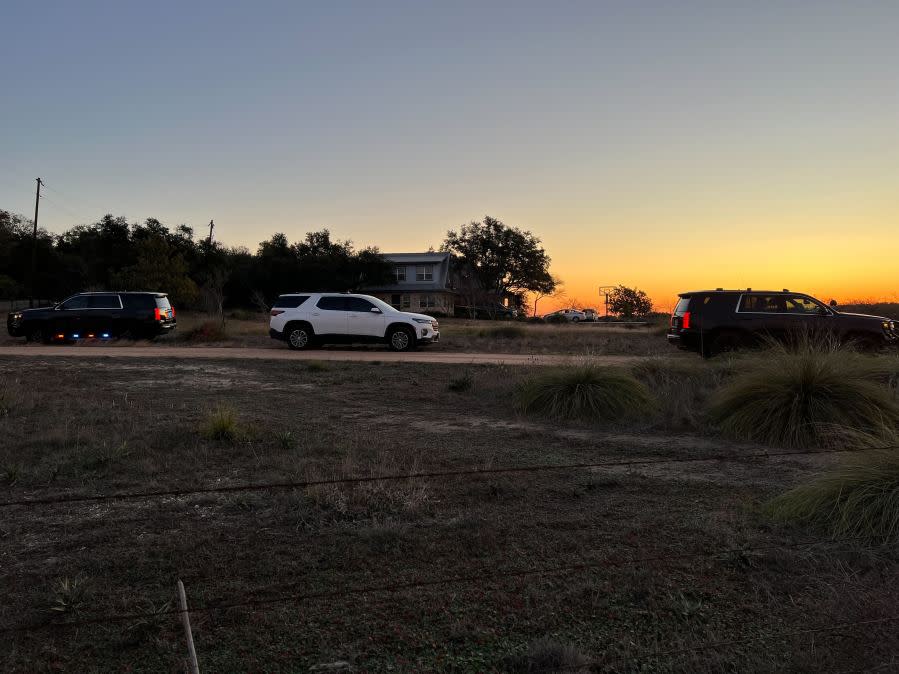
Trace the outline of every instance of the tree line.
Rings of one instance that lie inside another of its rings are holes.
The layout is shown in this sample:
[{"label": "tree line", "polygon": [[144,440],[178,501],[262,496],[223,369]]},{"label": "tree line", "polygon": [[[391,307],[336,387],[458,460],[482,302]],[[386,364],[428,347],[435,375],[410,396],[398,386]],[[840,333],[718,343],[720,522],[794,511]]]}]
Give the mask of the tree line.
[{"label": "tree line", "polygon": [[[306,234],[305,238],[292,244],[282,232],[260,243],[254,253],[244,247],[229,247],[208,238],[195,238],[193,228],[183,224],[171,229],[154,217],[137,224],[108,214],[90,225],[76,225],[58,236],[40,228],[33,239],[32,222],[23,216],[0,209],[0,297],[7,299],[37,298],[54,301],[84,290],[136,289],[166,291],[177,305],[201,307],[216,312],[225,307],[269,308],[279,293],[301,290],[353,291],[394,282],[393,267],[374,246],[357,250],[350,241],[334,240],[327,228]],[[550,259],[536,236],[488,216],[481,222],[474,221],[448,233],[440,249],[452,254],[452,283],[464,302],[479,303],[507,298],[520,306],[529,292],[552,293],[558,281],[549,274]],[[31,259],[34,251],[36,274],[31,278]]]},{"label": "tree line", "polygon": [[133,289],[165,291],[181,306],[195,306],[213,303],[260,308],[270,305],[280,292],[295,290],[347,290],[391,280],[393,267],[373,248],[355,249],[351,242],[334,240],[327,229],[308,233],[303,240],[292,243],[281,232],[260,243],[255,253],[244,247],[229,247],[206,238],[196,239],[192,228],[182,224],[172,230],[153,217],[141,223],[129,223],[125,218],[107,215],[91,225],[78,225],[56,236],[40,228],[34,240],[31,220],[0,209],[0,297],[11,299],[28,297],[31,291],[31,256],[34,248],[37,263],[33,291],[36,298],[59,299],[82,290]]}]

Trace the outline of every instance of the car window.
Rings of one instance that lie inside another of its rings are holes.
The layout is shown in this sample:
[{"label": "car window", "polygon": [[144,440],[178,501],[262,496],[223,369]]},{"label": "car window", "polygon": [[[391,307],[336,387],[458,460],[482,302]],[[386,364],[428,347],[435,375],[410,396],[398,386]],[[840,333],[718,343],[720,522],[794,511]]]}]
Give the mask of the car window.
[{"label": "car window", "polygon": [[88,296],[77,296],[69,299],[62,303],[63,304],[59,307],[64,310],[71,310],[84,309],[88,307]]},{"label": "car window", "polygon": [[171,305],[167,296],[155,296],[155,306],[161,309],[167,310],[171,308]]},{"label": "car window", "polygon": [[740,306],[740,311],[750,312],[773,313],[786,313],[785,298],[781,295],[748,294],[743,296]]},{"label": "car window", "polygon": [[353,312],[359,312],[368,313],[376,306],[369,301],[362,298],[354,297],[346,297],[347,310]]},{"label": "car window", "polygon": [[144,294],[123,294],[121,297],[122,303],[125,308],[131,310],[153,310],[156,306],[155,298],[153,296]]},{"label": "car window", "polygon": [[309,297],[308,295],[303,296],[297,295],[287,295],[278,297],[272,308],[297,308],[303,304]]},{"label": "car window", "polygon": [[89,300],[88,307],[92,309],[106,309],[113,308],[117,309],[122,307],[119,301],[118,295],[114,294],[96,294],[89,296]]},{"label": "car window", "polygon": [[337,296],[325,296],[320,298],[317,304],[318,308],[323,310],[340,311],[346,311],[346,298]]},{"label": "car window", "polygon": [[786,298],[785,303],[787,312],[801,314],[818,314],[822,306],[809,298],[800,296],[792,296]]},{"label": "car window", "polygon": [[684,297],[679,299],[674,309],[673,315],[678,316],[683,316],[686,312],[688,308],[690,301],[691,297]]}]

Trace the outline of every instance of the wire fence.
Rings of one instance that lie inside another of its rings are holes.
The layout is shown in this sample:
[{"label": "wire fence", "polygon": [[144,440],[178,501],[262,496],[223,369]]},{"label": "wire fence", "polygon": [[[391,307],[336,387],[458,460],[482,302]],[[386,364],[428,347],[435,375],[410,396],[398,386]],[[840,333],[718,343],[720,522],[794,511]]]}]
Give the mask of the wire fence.
[{"label": "wire fence", "polygon": [[899,444],[886,446],[753,452],[739,455],[723,454],[692,457],[667,457],[616,461],[586,462],[463,469],[317,479],[313,480],[258,483],[210,487],[196,487],[148,491],[17,499],[0,502],[0,509],[19,506],[62,505],[78,503],[144,499],[215,494],[227,494],[244,492],[303,489],[314,487],[392,481],[404,481],[458,477],[473,477],[506,474],[649,466],[653,465],[712,462],[737,463],[746,463],[752,460],[767,460],[797,456],[806,456],[830,454],[849,454],[874,451],[899,449]]},{"label": "wire fence", "polygon": [[[265,610],[280,605],[331,600],[341,600],[372,594],[395,594],[441,588],[506,582],[517,579],[545,577],[588,572],[639,565],[668,564],[675,562],[759,553],[786,548],[798,549],[846,543],[859,539],[843,538],[750,546],[625,558],[609,556],[597,561],[583,557],[571,564],[512,569],[486,568],[470,574],[392,582],[381,582],[334,590],[302,591],[303,584],[296,582],[258,588],[235,600],[231,594],[227,600],[211,601],[187,608],[187,614],[196,615],[242,608]],[[29,498],[0,502],[0,508],[27,507],[247,492],[310,488],[322,486],[362,484],[385,481],[402,481],[460,477],[475,477],[589,469],[620,468],[706,462],[739,463],[783,458],[899,449],[895,444],[875,447],[766,451],[743,454],[717,454],[689,457],[665,457],[611,461],[493,467],[330,478],[312,480],[83,495],[69,495],[41,498]],[[794,637],[849,628],[886,624],[899,620],[899,615],[869,620],[840,623],[737,639],[709,642],[683,648],[647,653],[646,657],[672,658],[687,654],[754,642]],[[2,634],[31,633],[80,627],[162,620],[174,616],[184,616],[185,610],[167,608],[160,611],[90,615],[80,619],[0,628]],[[608,665],[608,661],[598,660],[591,664]]]},{"label": "wire fence", "polygon": [[[787,548],[805,548],[825,544],[841,544],[859,540],[856,536],[837,539],[817,539],[799,542],[737,547],[688,553],[654,555],[624,559],[609,557],[596,561],[581,561],[573,564],[523,569],[486,569],[477,573],[394,583],[378,583],[336,590],[296,593],[297,583],[276,585],[257,589],[240,600],[224,600],[188,608],[190,614],[207,613],[242,608],[259,609],[279,604],[341,599],[377,593],[393,593],[447,586],[470,585],[524,578],[552,576],[645,564],[665,563],[772,551]],[[162,611],[92,616],[76,621],[50,622],[29,626],[0,628],[0,633],[30,632],[48,629],[62,629],[104,623],[130,622],[179,615],[184,612],[175,608]]]}]

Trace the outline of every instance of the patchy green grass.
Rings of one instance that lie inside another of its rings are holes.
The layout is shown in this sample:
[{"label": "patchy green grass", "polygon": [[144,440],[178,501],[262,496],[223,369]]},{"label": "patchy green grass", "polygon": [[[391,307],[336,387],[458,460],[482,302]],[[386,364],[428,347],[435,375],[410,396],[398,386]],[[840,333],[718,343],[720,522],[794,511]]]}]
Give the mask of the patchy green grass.
[{"label": "patchy green grass", "polygon": [[577,365],[536,374],[522,384],[517,393],[517,401],[520,411],[527,415],[538,415],[558,421],[575,419],[591,421],[617,421],[645,417],[652,413],[655,407],[655,401],[647,388],[630,374],[621,370],[584,365]]},{"label": "patchy green grass", "polygon": [[484,338],[493,339],[510,340],[524,338],[527,334],[527,330],[525,327],[516,325],[505,325],[500,327],[490,328],[485,328],[478,331],[477,335]]},{"label": "patchy green grass", "polygon": [[474,379],[470,372],[465,372],[450,379],[447,389],[452,392],[459,393],[468,391],[472,388]]},{"label": "patchy green grass", "polygon": [[241,433],[241,428],[238,421],[238,416],[236,410],[232,407],[228,405],[220,405],[208,414],[201,427],[201,434],[208,439],[218,441],[230,442],[238,439]]},{"label": "patchy green grass", "polygon": [[306,371],[313,372],[325,372],[329,370],[330,366],[327,362],[318,360],[310,360],[305,363]]},{"label": "patchy green grass", "polygon": [[896,428],[899,423],[899,406],[894,393],[887,384],[889,374],[883,359],[866,357],[835,345],[807,343],[793,347],[777,346],[750,360],[743,361],[743,370],[715,396],[709,411],[709,418],[723,432],[733,438],[776,446],[793,447],[827,446],[834,445],[835,429],[866,431],[878,428]]}]

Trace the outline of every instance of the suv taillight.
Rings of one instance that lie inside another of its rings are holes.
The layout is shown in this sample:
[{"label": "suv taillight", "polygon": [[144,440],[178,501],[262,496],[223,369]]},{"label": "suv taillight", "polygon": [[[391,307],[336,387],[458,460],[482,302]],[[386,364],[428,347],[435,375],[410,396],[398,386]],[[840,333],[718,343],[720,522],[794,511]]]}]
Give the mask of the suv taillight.
[{"label": "suv taillight", "polygon": [[689,311],[688,311],[683,314],[681,322],[681,329],[690,329],[690,321],[691,315]]},{"label": "suv taillight", "polygon": [[158,307],[154,309],[154,317],[156,321],[160,321],[161,319],[161,313],[159,308]]},{"label": "suv taillight", "polygon": [[272,309],[270,313],[271,316],[277,316],[285,312],[283,311],[285,310],[276,309]]}]

